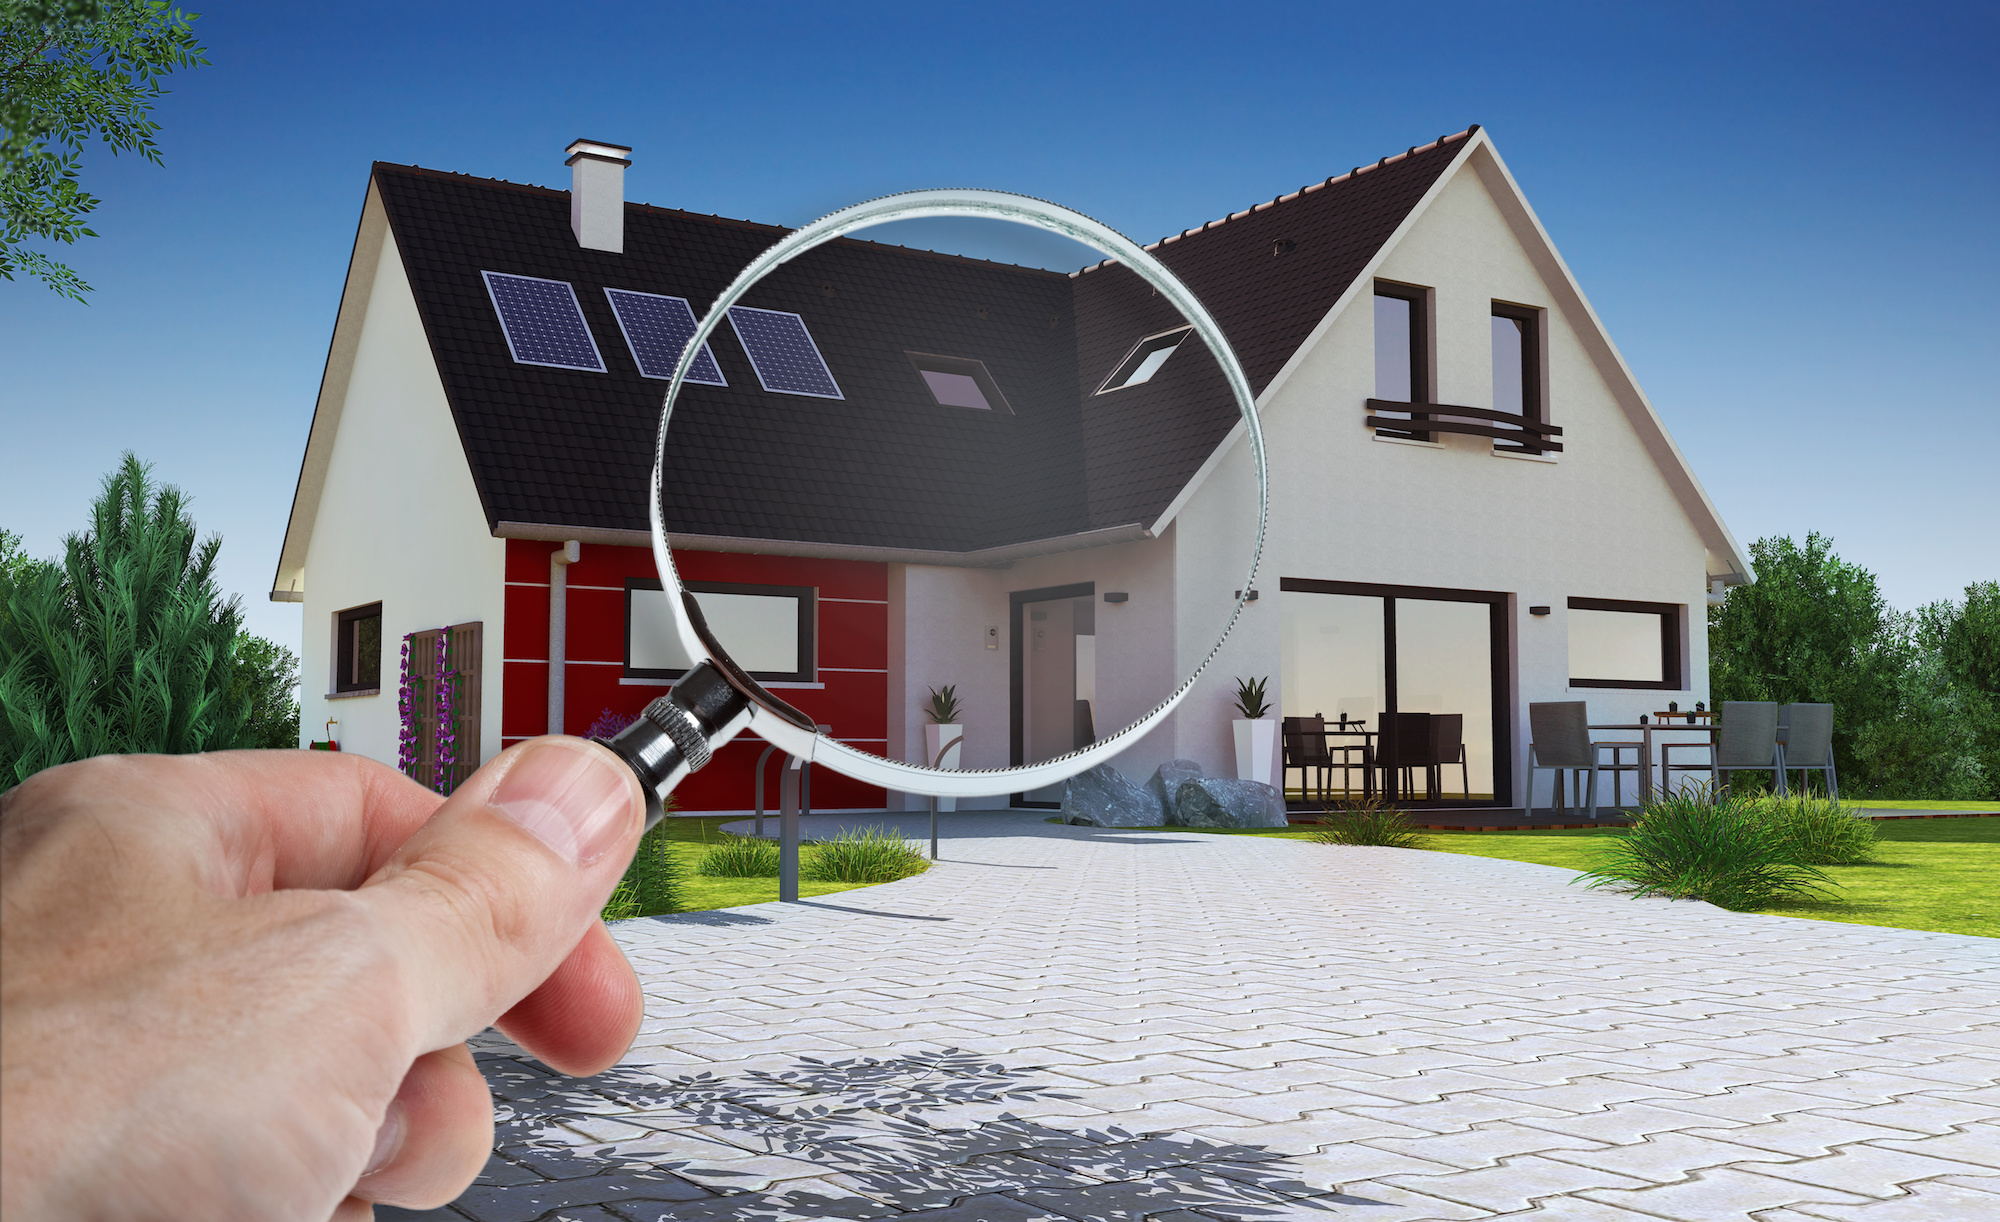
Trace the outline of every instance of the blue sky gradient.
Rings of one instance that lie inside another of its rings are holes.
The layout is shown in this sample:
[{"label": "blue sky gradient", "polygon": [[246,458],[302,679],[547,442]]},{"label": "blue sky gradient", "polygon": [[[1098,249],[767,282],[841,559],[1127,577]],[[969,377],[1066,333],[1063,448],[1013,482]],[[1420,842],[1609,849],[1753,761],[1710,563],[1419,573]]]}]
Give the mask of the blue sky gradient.
[{"label": "blue sky gradient", "polygon": [[[62,253],[97,289],[87,307],[28,282],[0,283],[0,521],[45,556],[79,526],[99,480],[129,447],[194,496],[198,522],[223,536],[222,572],[256,630],[298,648],[299,608],[266,602],[371,161],[381,159],[566,188],[562,148],[579,135],[635,146],[629,199],[790,225],[891,190],[943,185],[993,186],[1061,201],[1147,242],[1477,122],[1484,125],[1737,537],[1827,532],[1841,555],[1878,572],[1891,604],[1907,608],[2000,575],[1999,239],[1996,235],[2000,9],[1989,5],[1182,5],[1178,4],[806,5],[248,4],[201,5],[212,66],[177,77],[162,107],[164,169],[94,148],[85,161],[100,236]],[[940,223],[876,237],[1065,269],[1085,260],[1056,239]]]}]

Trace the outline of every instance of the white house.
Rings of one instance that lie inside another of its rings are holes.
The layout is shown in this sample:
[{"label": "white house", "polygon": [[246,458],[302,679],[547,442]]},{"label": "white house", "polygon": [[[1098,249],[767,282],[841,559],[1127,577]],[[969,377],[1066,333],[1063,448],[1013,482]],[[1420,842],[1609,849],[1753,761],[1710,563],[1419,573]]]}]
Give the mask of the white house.
[{"label": "white house", "polygon": [[[1441,783],[1377,774],[1403,800],[1516,808],[1527,802],[1527,705],[1584,698],[1598,722],[1706,700],[1705,598],[1752,571],[1491,144],[1476,126],[1175,235],[1149,247],[1204,300],[1251,377],[1269,457],[1270,525],[1253,601],[1190,701],[1117,760],[1137,780],[1172,757],[1233,771],[1232,677],[1268,676],[1276,710],[1381,731],[1401,712],[1453,717],[1466,750]],[[716,334],[676,407],[669,523],[681,572],[749,670],[844,741],[900,759],[920,759],[927,691],[952,683],[964,708],[964,768],[1048,758],[1147,709],[1209,646],[1241,583],[1250,487],[1247,445],[1215,364],[1138,277],[1109,263],[1066,275],[843,239],[780,268]],[[647,542],[645,497],[664,374],[720,288],[782,229],[624,202],[625,148],[578,141],[570,193],[384,164],[374,166],[272,598],[305,603],[308,737],[330,718],[342,748],[396,760],[443,784],[513,740],[633,714],[679,675]],[[736,743],[681,789],[682,809],[746,809],[761,744]],[[822,775],[815,808],[881,809],[906,798]]]}]

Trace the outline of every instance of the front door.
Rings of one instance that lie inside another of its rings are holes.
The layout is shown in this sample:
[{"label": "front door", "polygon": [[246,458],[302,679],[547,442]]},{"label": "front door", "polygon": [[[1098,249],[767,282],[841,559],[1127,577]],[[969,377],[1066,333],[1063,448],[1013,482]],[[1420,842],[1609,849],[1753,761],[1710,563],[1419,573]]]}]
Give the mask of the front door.
[{"label": "front door", "polygon": [[[1020,592],[1013,595],[1012,664],[1013,761],[1016,765],[1051,760],[1096,740],[1096,643],[1094,585],[1078,585]],[[1014,796],[1015,805],[1059,807],[1063,785],[1057,784]]]}]

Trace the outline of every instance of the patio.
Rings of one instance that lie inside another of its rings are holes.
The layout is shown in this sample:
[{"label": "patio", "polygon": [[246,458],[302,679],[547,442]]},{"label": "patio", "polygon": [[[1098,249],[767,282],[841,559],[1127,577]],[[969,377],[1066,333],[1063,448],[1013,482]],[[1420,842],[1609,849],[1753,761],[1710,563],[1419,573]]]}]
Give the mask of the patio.
[{"label": "patio", "polygon": [[[501,1107],[497,1158],[453,1208],[423,1215],[383,1208],[378,1217],[501,1220],[917,1218],[935,1220],[1307,1218],[1480,1219],[1528,1212],[1561,1219],[1928,1219],[2000,1216],[2000,957],[1989,939],[1728,913],[1704,904],[1638,900],[1566,886],[1569,871],[1492,859],[1236,837],[1058,827],[1033,811],[946,815],[943,860],[926,876],[819,900],[624,922],[616,931],[649,986],[648,1020],[624,1064],[590,1081],[555,1078],[494,1036],[479,1051]],[[828,835],[840,817],[813,816],[808,835]]]}]

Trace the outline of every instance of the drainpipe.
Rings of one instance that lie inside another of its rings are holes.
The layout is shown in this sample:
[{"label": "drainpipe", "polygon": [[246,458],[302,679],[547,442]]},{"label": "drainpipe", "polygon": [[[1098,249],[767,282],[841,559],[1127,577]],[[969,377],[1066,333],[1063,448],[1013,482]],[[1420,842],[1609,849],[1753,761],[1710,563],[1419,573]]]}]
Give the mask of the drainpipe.
[{"label": "drainpipe", "polygon": [[547,734],[564,734],[564,709],[566,662],[566,568],[580,559],[580,541],[571,540],[550,554],[549,661]]}]

